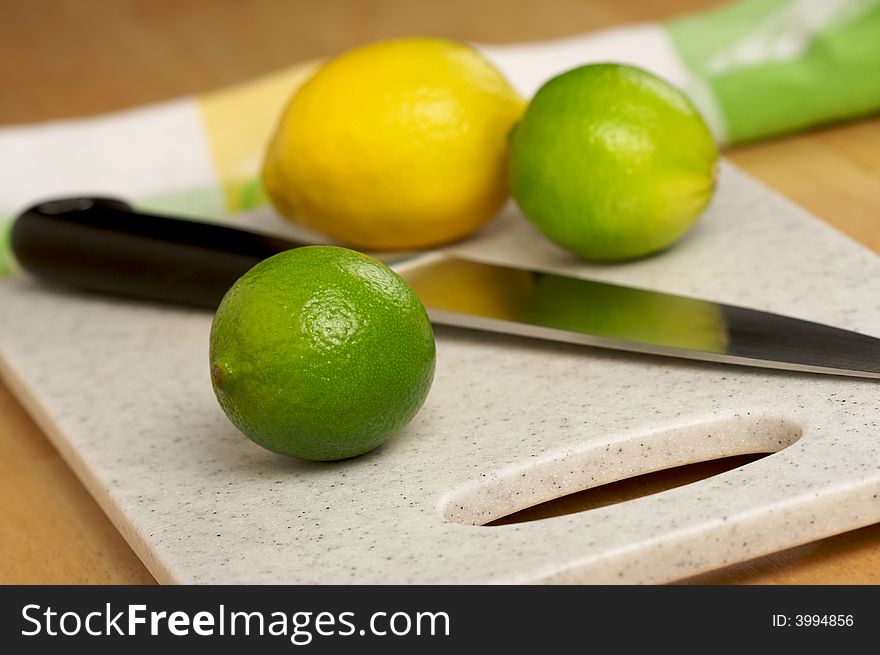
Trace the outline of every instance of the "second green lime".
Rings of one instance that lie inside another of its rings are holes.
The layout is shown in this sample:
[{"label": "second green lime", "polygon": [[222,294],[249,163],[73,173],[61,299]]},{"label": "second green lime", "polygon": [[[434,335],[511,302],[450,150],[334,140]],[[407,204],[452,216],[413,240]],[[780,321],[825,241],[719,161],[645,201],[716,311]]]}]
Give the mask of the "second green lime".
[{"label": "second green lime", "polygon": [[702,117],[684,95],[668,83],[639,68],[620,64],[593,64],[576,68],[550,80],[538,91],[511,135],[510,172],[512,194],[525,215],[545,236],[584,259],[598,261],[620,261],[644,256],[667,248],[689,231],[714,194],[718,150]]},{"label": "second green lime", "polygon": [[337,460],[364,454],[384,442],[413,419],[425,400],[434,377],[435,347],[430,321],[419,299],[399,275],[377,260],[344,248],[312,245],[287,251],[265,260],[243,275],[226,294],[214,317],[210,338],[211,379],[219,404],[232,422],[251,440],[274,452],[311,460]]}]

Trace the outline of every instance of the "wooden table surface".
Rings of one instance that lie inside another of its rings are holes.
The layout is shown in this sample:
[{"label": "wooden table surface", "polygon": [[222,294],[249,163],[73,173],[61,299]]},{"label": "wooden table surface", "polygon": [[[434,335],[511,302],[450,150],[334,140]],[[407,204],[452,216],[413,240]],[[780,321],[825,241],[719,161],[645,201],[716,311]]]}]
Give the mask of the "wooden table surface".
[{"label": "wooden table surface", "polygon": [[[489,43],[534,40],[577,34],[619,23],[661,19],[720,3],[703,0],[583,0],[331,0],[320,2],[273,0],[90,0],[36,0],[32,2],[0,0],[0,74],[5,90],[0,96],[0,124],[85,115],[217,88],[376,39],[415,34],[444,36]],[[0,583],[154,583],[149,573],[0,379]],[[880,119],[870,119],[727,151],[726,155],[745,170],[875,251],[880,252]],[[702,583],[815,584],[880,584],[880,525],[875,525],[724,569],[689,581]],[[734,461],[700,465],[632,481],[611,489],[585,493],[539,511],[550,515],[683,483],[738,464]]]}]

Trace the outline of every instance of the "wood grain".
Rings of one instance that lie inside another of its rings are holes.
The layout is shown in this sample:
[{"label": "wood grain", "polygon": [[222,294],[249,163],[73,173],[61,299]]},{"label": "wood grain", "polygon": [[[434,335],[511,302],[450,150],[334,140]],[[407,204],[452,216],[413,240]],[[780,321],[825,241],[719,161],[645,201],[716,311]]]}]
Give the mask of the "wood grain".
[{"label": "wood grain", "polygon": [[0,384],[0,527],[0,581],[4,584],[33,584],[56,583],[83,584],[143,584],[155,581],[103,512],[4,384]]},{"label": "wood grain", "polygon": [[[661,19],[718,4],[707,0],[580,1],[576,0],[329,0],[322,2],[275,0],[89,0],[46,0],[30,2],[0,0],[0,75],[5,91],[0,97],[0,123],[24,123],[103,112],[222,87],[315,57],[381,38],[425,34],[487,42],[531,41],[571,35],[621,23]],[[154,580],[5,385],[0,385],[0,583],[150,583]],[[868,247],[880,253],[880,119],[870,119],[732,150],[726,153],[734,163]],[[706,584],[880,584],[880,524],[778,553],[685,581]],[[602,499],[583,497],[539,510],[547,515],[572,510],[572,503],[608,502],[682,483],[713,472],[712,464],[703,468],[634,480],[613,490],[596,490]]]}]

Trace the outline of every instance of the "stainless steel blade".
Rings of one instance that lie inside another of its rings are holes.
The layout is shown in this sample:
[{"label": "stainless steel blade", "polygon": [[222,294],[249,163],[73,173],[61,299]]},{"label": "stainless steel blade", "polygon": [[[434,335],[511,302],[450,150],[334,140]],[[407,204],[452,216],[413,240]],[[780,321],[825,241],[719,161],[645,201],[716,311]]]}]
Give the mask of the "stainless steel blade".
[{"label": "stainless steel blade", "polygon": [[434,323],[641,353],[741,365],[868,378],[880,378],[880,339],[829,326],[751,309],[670,294],[560,275],[440,256],[414,259],[396,268],[420,297]]}]

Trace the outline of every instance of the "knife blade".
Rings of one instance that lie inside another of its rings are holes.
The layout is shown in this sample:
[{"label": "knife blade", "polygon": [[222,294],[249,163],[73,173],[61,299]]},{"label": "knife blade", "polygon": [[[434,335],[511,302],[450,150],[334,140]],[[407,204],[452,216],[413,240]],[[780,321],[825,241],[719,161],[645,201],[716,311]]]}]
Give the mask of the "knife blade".
[{"label": "knife blade", "polygon": [[[749,366],[867,378],[880,378],[880,339],[835,327],[730,304],[540,271],[467,260],[437,251],[385,259],[412,287],[436,324],[647,354]],[[307,244],[213,223],[141,213],[119,199],[78,196],[39,203],[21,213],[13,224],[11,236],[13,253],[22,268],[43,281],[103,293],[215,309],[227,290],[241,275],[268,256]]]}]

